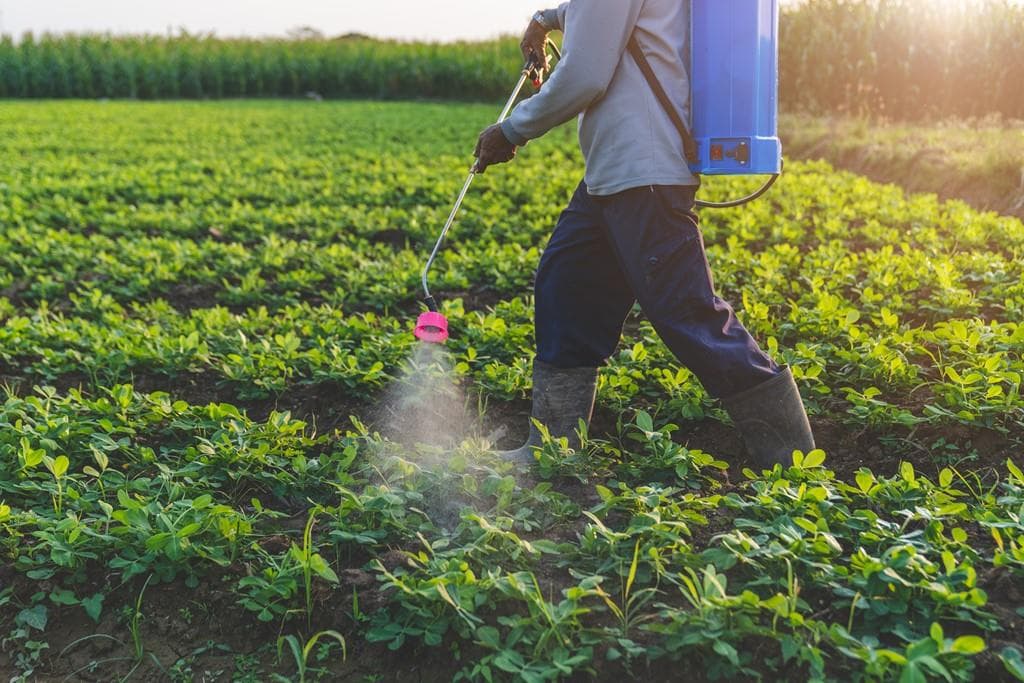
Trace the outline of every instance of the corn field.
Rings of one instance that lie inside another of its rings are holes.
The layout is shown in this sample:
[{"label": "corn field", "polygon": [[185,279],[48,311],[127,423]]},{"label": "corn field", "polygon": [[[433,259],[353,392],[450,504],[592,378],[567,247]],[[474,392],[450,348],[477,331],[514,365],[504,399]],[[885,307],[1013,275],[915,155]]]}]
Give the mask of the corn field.
[{"label": "corn field", "polygon": [[296,97],[313,93],[328,98],[398,98],[495,99],[508,89],[509,71],[518,60],[517,40],[506,40],[477,43],[429,44],[371,40],[363,37],[324,39],[226,39],[186,35],[167,37],[143,36],[70,35],[34,37],[28,35],[18,42],[7,36],[0,39],[0,98],[92,98],[187,99],[253,97]]},{"label": "corn field", "polygon": [[[320,96],[330,98],[419,98],[491,100],[502,97],[520,60],[515,37],[477,43],[432,44],[379,41],[357,36],[328,39],[222,39],[184,34],[176,36],[47,35],[0,38],[0,98],[131,98],[146,99]],[[818,114],[835,112],[907,120],[998,115],[1024,119],[1024,7],[1002,0],[810,0],[784,9],[780,29],[780,98],[784,109]]]},{"label": "corn field", "polygon": [[783,13],[780,29],[780,100],[785,108],[813,113],[839,112],[906,120],[995,115],[1024,119],[1024,6],[1003,0],[812,0]]}]

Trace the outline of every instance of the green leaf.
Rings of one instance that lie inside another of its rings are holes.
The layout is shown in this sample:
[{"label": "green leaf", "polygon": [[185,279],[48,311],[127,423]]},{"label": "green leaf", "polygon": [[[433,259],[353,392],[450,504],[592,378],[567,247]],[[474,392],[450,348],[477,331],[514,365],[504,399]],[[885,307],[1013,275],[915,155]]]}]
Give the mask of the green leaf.
[{"label": "green leaf", "polygon": [[303,661],[307,660],[313,648],[320,639],[325,636],[333,639],[340,644],[342,651],[342,660],[347,659],[347,647],[345,639],[340,633],[332,629],[321,631],[313,635],[306,643],[302,650]]},{"label": "green leaf", "polygon": [[49,595],[50,600],[56,604],[61,605],[74,605],[80,603],[73,591],[59,588],[52,591]]},{"label": "green leaf", "polygon": [[39,569],[29,570],[26,574],[27,577],[34,580],[43,580],[51,578],[56,572],[56,570],[52,568],[45,568],[43,569]]},{"label": "green leaf", "polygon": [[948,488],[951,484],[953,480],[954,476],[952,471],[948,468],[943,468],[939,476],[939,482],[940,486],[944,488]]},{"label": "green leaf", "polygon": [[855,479],[859,489],[864,493],[868,493],[874,484],[875,482],[875,476],[869,472],[861,471],[856,474]]},{"label": "green leaf", "polygon": [[951,647],[952,651],[963,654],[972,655],[983,651],[986,648],[984,639],[975,635],[965,635],[955,639]]},{"label": "green leaf", "polygon": [[939,507],[934,513],[938,516],[955,516],[964,514],[968,509],[966,504],[957,502],[958,503],[949,503]]},{"label": "green leaf", "polygon": [[197,532],[202,528],[202,524],[198,522],[194,522],[187,525],[176,531],[175,534],[177,537],[182,539],[192,535]]},{"label": "green leaf", "polygon": [[69,459],[64,455],[60,455],[51,462],[47,462],[47,466],[55,478],[60,479],[67,472],[69,465]]},{"label": "green leaf", "polygon": [[107,457],[106,453],[98,449],[93,449],[93,457],[100,469],[102,471],[106,470],[109,464],[108,455]]},{"label": "green leaf", "polygon": [[814,534],[818,534],[818,529],[814,522],[804,517],[798,517],[793,519],[793,522],[798,526],[809,533]]},{"label": "green leaf", "polygon": [[314,554],[310,559],[310,565],[314,572],[323,579],[333,583],[339,583],[339,578],[333,570],[328,565],[322,556],[318,554]]},{"label": "green leaf", "polygon": [[1011,459],[1007,459],[1006,465],[1008,469],[1011,474],[1016,480],[1022,484],[1024,484],[1024,473]]},{"label": "green leaf", "polygon": [[739,660],[737,650],[730,644],[722,640],[715,640],[713,646],[713,650],[721,656],[727,659],[732,665],[737,666],[739,665]]},{"label": "green leaf", "polygon": [[514,650],[502,650],[494,657],[493,664],[503,671],[510,673],[519,673],[525,667],[525,663],[521,655]]},{"label": "green leaf", "polygon": [[899,678],[899,683],[927,683],[927,678],[914,662],[909,662],[903,669]]},{"label": "green leaf", "polygon": [[160,532],[149,537],[145,542],[145,547],[149,550],[158,550],[166,546],[173,536],[170,532]]},{"label": "green leaf", "polygon": [[636,576],[638,566],[638,562],[640,541],[638,539],[635,544],[634,553],[628,575],[625,590],[625,592],[628,596]]},{"label": "green leaf", "polygon": [[299,666],[303,661],[301,647],[296,636],[290,634],[288,635],[279,637],[277,641],[277,655],[279,660],[283,652],[283,645],[287,644],[292,653],[294,662]]},{"label": "green leaf", "polygon": [[437,593],[449,604],[457,610],[461,609],[460,607],[454,600],[449,593],[446,588],[441,582],[435,585]]},{"label": "green leaf", "polygon": [[496,627],[484,625],[477,628],[476,632],[476,636],[480,643],[487,647],[494,649],[498,649],[500,645],[500,633]]},{"label": "green leaf", "polygon": [[933,656],[927,655],[915,659],[914,664],[925,667],[930,670],[935,674],[941,676],[949,683],[953,683],[952,676],[947,668]]},{"label": "green leaf", "polygon": [[615,494],[608,488],[602,485],[597,484],[595,487],[597,493],[601,499],[601,500],[606,502],[614,497]]},{"label": "green leaf", "polygon": [[21,451],[20,456],[23,462],[24,469],[30,469],[43,462],[45,452],[41,449],[33,449],[27,439],[23,437],[20,440],[20,445]]},{"label": "green leaf", "polygon": [[46,606],[42,604],[38,604],[33,607],[21,610],[15,617],[15,623],[25,625],[39,631],[44,631],[46,627],[48,619],[48,614]]},{"label": "green leaf", "polygon": [[101,593],[97,593],[92,596],[81,600],[81,604],[87,614],[94,622],[98,623],[102,611],[102,607],[105,596]]},{"label": "green leaf", "polygon": [[952,553],[948,551],[943,551],[940,556],[947,575],[952,573],[956,567],[956,560]]},{"label": "green leaf", "polygon": [[805,455],[802,465],[805,468],[813,468],[821,466],[825,462],[826,456],[825,451],[821,449],[814,449]]},{"label": "green leaf", "polygon": [[1007,671],[1018,680],[1024,682],[1024,658],[1019,650],[1015,647],[1011,646],[1006,646],[998,655],[1004,666]]}]

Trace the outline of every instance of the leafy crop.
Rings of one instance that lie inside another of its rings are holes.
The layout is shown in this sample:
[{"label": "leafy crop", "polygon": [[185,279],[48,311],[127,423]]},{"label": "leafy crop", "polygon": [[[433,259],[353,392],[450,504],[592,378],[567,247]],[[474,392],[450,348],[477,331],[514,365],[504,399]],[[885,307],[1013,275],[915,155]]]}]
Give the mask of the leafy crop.
[{"label": "leafy crop", "polygon": [[[388,393],[409,366],[420,264],[466,170],[468,142],[493,114],[490,107],[423,104],[237,103],[11,103],[0,112],[0,284],[0,371],[6,385],[0,409],[0,662],[26,679],[91,670],[106,678],[219,666],[218,653],[232,652],[236,678],[359,676],[367,662],[409,662],[467,680],[557,680],[579,675],[665,679],[685,667],[710,679],[963,680],[1021,674],[1018,585],[1024,574],[1024,476],[1021,472],[1024,225],[1015,220],[875,184],[820,163],[792,164],[770,195],[742,210],[704,214],[701,222],[719,289],[769,351],[794,369],[823,447],[766,472],[744,470],[727,438],[700,438],[731,432],[726,414],[676,362],[638,310],[629,315],[624,341],[601,373],[597,416],[578,449],[546,437],[531,477],[520,476],[489,451],[489,430],[524,406],[533,344],[531,278],[544,241],[581,172],[568,127],[523,149],[514,165],[479,178],[436,269],[436,289],[451,320],[450,366],[476,424],[449,448],[390,437]],[[186,622],[189,646],[167,662],[157,646],[174,621]],[[703,191],[721,197],[745,190],[744,180],[712,180]],[[122,649],[109,659],[71,660],[101,641]],[[99,636],[83,641],[76,618]]]}]

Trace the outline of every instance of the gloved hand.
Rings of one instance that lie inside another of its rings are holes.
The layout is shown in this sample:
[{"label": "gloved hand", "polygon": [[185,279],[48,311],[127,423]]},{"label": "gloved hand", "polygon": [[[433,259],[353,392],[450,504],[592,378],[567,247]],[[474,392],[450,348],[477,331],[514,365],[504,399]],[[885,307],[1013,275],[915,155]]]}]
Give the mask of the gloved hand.
[{"label": "gloved hand", "polygon": [[473,167],[474,173],[483,173],[488,166],[509,161],[515,156],[516,146],[508,141],[501,129],[500,124],[493,124],[480,134],[474,153],[477,160]]},{"label": "gloved hand", "polygon": [[520,47],[525,61],[533,65],[535,70],[529,75],[538,85],[543,79],[544,74],[549,68],[549,58],[547,54],[546,45],[548,30],[535,20],[531,20],[520,43]]}]

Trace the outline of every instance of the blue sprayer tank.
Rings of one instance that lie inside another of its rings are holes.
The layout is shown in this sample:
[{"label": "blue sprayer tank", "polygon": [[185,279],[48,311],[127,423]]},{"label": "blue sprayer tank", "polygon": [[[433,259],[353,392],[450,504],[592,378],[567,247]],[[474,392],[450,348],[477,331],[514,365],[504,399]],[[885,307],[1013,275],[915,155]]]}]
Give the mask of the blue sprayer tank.
[{"label": "blue sprayer tank", "polygon": [[711,175],[746,174],[776,174],[781,172],[781,145],[777,134],[778,80],[778,0],[691,0],[690,73],[691,78],[690,121],[691,131],[697,143],[699,160],[690,166],[694,172]]}]

